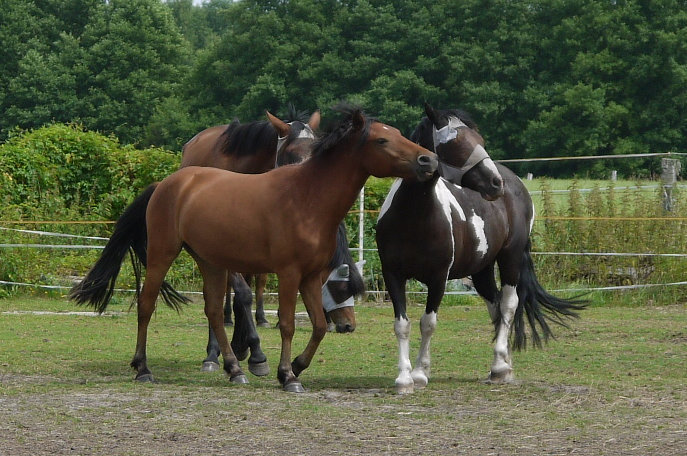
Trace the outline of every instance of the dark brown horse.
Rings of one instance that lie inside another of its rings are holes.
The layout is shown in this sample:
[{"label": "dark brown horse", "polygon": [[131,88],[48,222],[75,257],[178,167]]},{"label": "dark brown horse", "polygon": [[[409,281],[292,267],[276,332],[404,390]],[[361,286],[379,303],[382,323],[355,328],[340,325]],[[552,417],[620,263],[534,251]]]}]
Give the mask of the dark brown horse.
[{"label": "dark brown horse", "polygon": [[[183,146],[182,166],[207,166],[248,174],[259,174],[281,165],[298,163],[310,157],[320,119],[319,110],[312,114],[307,121],[303,113],[299,113],[291,106],[289,112],[290,119],[285,122],[268,112],[268,121],[259,121],[242,124],[236,121],[228,125],[208,128],[195,136]],[[259,336],[252,322],[251,309],[252,304],[251,283],[255,279],[255,323],[261,326],[269,326],[264,312],[264,292],[267,274],[256,275],[232,273],[229,278],[225,303],[225,325],[231,325],[232,304],[230,291],[234,289],[234,301],[233,305],[236,323],[232,339],[232,348],[240,360],[245,359],[250,348],[249,369],[254,375],[267,375],[269,368],[260,346]],[[326,319],[337,332],[352,332],[355,328],[354,296],[361,296],[364,292],[363,279],[350,254],[345,227],[343,221],[337,234],[337,248],[330,264],[331,273],[337,280],[327,281],[323,288]],[[210,328],[203,371],[218,371],[220,348],[214,333]]]},{"label": "dark brown horse", "polygon": [[[138,301],[138,332],[136,350],[131,364],[137,371],[136,380],[152,381],[146,354],[148,325],[160,291],[168,304],[175,305],[175,297],[163,278],[183,247],[192,255],[199,267],[204,281],[205,312],[220,344],[225,370],[233,382],[246,383],[246,378],[229,344],[223,324],[222,303],[226,289],[227,270],[251,273],[276,272],[279,283],[279,325],[282,341],[278,378],[286,391],[303,392],[298,375],[309,366],[327,327],[322,304],[322,285],[327,273],[327,265],[334,252],[338,227],[370,175],[425,180],[432,176],[438,165],[435,154],[404,138],[397,129],[365,117],[359,109],[342,108],[346,116],[330,133],[317,142],[310,159],[300,164],[283,166],[259,175],[240,174],[212,168],[191,167],[183,168],[144,192],[123,214],[100,258],[82,282],[73,289],[70,297],[80,303],[89,303],[101,312],[106,308],[121,262],[130,247],[145,255],[147,274]],[[303,353],[291,361],[295,308],[299,290],[313,326],[311,337]],[[140,252],[147,240],[147,251]]]},{"label": "dark brown horse", "polygon": [[[439,174],[427,181],[398,180],[392,187],[378,218],[376,235],[385,283],[394,306],[396,334],[399,348],[399,373],[395,383],[399,393],[412,392],[414,387],[425,387],[430,373],[430,340],[436,326],[437,311],[443,297],[447,280],[471,276],[476,290],[485,300],[496,331],[494,353],[489,379],[496,382],[512,380],[512,365],[510,337],[512,331],[516,350],[526,344],[524,314],[530,324],[533,344],[540,345],[539,325],[545,340],[552,334],[547,320],[564,323],[563,317],[574,316],[576,310],[583,309],[583,301],[557,298],[547,293],[537,281],[530,255],[530,233],[534,217],[532,201],[523,183],[507,168],[494,164],[484,149],[484,143],[474,124],[465,113],[455,110],[437,111],[426,105],[426,116],[412,135],[412,139],[425,147],[434,148],[440,160]],[[410,324],[406,312],[405,286],[409,279],[416,279],[428,286],[425,313],[420,321],[421,339],[420,348],[414,370],[409,357]],[[495,283],[495,264],[499,269],[501,291]]]}]

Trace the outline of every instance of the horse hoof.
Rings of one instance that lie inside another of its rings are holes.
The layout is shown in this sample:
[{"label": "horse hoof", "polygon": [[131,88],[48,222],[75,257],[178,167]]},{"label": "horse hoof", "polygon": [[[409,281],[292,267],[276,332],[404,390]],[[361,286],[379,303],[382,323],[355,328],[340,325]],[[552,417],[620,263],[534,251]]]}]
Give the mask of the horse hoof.
[{"label": "horse hoof", "polygon": [[396,384],[396,390],[397,394],[401,395],[412,394],[414,391],[414,384],[410,383],[412,384],[406,385],[404,385]]},{"label": "horse hoof", "polygon": [[202,365],[201,370],[203,372],[214,372],[219,370],[221,366],[217,363],[212,361],[204,361]]},{"label": "horse hoof", "polygon": [[268,375],[270,371],[267,361],[257,363],[249,363],[248,368],[250,372],[254,375],[259,377]]},{"label": "horse hoof", "polygon": [[414,386],[416,388],[420,389],[426,387],[428,383],[428,378],[424,373],[420,371],[417,371],[410,374],[413,380]]},{"label": "horse hoof", "polygon": [[271,327],[270,323],[268,321],[264,320],[265,321],[261,321],[257,322],[257,326],[260,327],[267,328]]},{"label": "horse hoof", "polygon": [[302,393],[306,392],[302,385],[299,381],[295,381],[288,383],[283,386],[284,391],[294,393]]},{"label": "horse hoof", "polygon": [[491,371],[489,374],[489,376],[486,382],[496,384],[503,384],[514,383],[514,377],[511,369],[506,369],[508,370],[498,371],[499,372]]},{"label": "horse hoof", "polygon": [[135,378],[136,381],[144,383],[153,383],[155,382],[154,378],[152,374],[146,373],[148,374],[143,374]]},{"label": "horse hoof", "polygon": [[245,374],[240,374],[230,378],[231,383],[242,384],[248,384],[249,382]]}]

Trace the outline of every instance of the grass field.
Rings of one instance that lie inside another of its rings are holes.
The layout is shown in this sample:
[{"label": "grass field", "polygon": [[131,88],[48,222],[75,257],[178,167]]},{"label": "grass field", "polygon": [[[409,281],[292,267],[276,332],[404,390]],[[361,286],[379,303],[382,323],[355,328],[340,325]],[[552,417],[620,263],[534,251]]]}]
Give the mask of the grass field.
[{"label": "grass field", "polygon": [[[273,373],[263,379],[250,376],[250,385],[232,386],[224,375],[200,373],[207,332],[201,304],[194,304],[179,315],[161,306],[150,324],[148,361],[158,383],[136,384],[128,364],[134,351],[136,319],[124,298],[110,307],[108,316],[70,315],[63,312],[83,310],[60,298],[17,297],[0,301],[0,451],[1,455],[86,454],[144,455],[219,454],[386,454],[552,455],[563,454],[610,455],[683,454],[687,437],[687,305],[659,307],[591,307],[569,328],[556,328],[557,338],[541,350],[530,349],[514,355],[516,384],[496,385],[483,383],[490,365],[492,329],[486,310],[478,299],[442,306],[432,348],[432,376],[428,388],[407,396],[396,395],[393,386],[397,359],[391,306],[370,303],[357,307],[358,329],[351,335],[327,334],[311,367],[301,375],[307,394],[295,395],[282,392],[275,377],[280,343],[277,329],[258,329]],[[421,305],[411,305],[409,313],[413,323],[413,351],[417,350]],[[311,328],[305,319],[296,330],[295,351],[303,349]]]}]

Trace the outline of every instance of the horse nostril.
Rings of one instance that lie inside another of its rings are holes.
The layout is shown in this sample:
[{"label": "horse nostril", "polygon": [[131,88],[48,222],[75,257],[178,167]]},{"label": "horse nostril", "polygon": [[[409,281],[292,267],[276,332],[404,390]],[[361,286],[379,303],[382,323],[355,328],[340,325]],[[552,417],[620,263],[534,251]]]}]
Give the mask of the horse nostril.
[{"label": "horse nostril", "polygon": [[356,327],[349,323],[342,325],[337,325],[336,330],[339,333],[349,333],[354,331]]},{"label": "horse nostril", "polygon": [[497,189],[499,189],[503,187],[503,182],[502,178],[498,177],[494,177],[492,180],[492,186]]},{"label": "horse nostril", "polygon": [[431,163],[431,159],[429,156],[425,155],[421,155],[419,156],[418,156],[417,160],[420,165],[428,165]]}]

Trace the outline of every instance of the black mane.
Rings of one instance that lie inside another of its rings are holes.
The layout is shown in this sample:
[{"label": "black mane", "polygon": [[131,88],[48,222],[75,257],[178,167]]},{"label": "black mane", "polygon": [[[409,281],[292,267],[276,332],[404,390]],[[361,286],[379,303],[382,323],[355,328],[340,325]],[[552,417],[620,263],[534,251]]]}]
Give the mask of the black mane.
[{"label": "black mane", "polygon": [[276,150],[277,142],[277,135],[276,131],[269,121],[257,121],[244,124],[240,124],[239,120],[234,120],[225,130],[218,139],[222,152],[228,155],[241,156],[252,155],[258,150],[267,149]]},{"label": "black mane", "polygon": [[322,156],[347,137],[353,131],[353,116],[362,115],[365,120],[365,122],[360,139],[360,145],[365,142],[369,134],[371,124],[377,120],[364,114],[361,108],[350,104],[342,103],[332,109],[341,114],[341,118],[331,126],[326,129],[327,132],[315,143],[312,155],[313,157]]},{"label": "black mane", "polygon": [[[424,116],[409,138],[414,142],[430,150],[434,150],[433,133],[433,125],[431,121],[428,117]],[[457,117],[471,129],[478,131],[478,126],[467,112],[459,109],[452,109],[442,110],[436,109],[435,112],[442,118],[447,119],[450,117]]]},{"label": "black mane", "polygon": [[[236,118],[225,130],[218,139],[221,149],[224,154],[237,156],[245,156],[255,154],[256,151],[265,149],[276,150],[277,142],[277,132],[269,121],[265,120],[257,121],[242,124]],[[291,102],[288,106],[288,111],[284,121],[287,123],[293,122],[289,136],[291,140],[295,139],[306,126],[308,119],[308,115],[306,111],[298,111]]]}]

